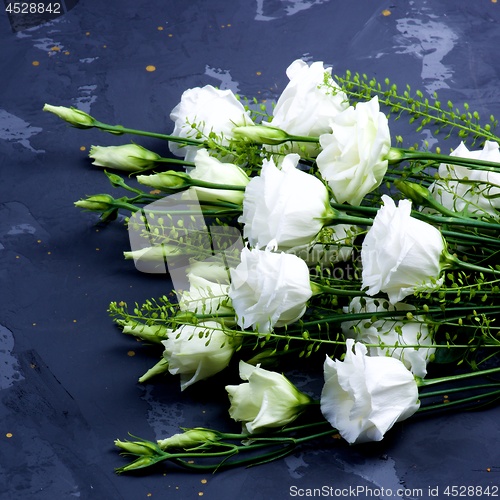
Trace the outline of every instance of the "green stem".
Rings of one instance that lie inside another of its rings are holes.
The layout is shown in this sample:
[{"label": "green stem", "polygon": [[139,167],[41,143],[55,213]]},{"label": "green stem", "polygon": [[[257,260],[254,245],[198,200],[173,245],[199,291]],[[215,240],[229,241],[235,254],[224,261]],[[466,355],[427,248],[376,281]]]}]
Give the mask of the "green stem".
[{"label": "green stem", "polygon": [[479,376],[485,376],[497,373],[500,373],[500,367],[490,369],[472,372],[465,373],[463,374],[444,377],[432,379],[425,379],[417,378],[417,383],[419,387],[425,387],[442,383],[449,382],[457,381]]},{"label": "green stem", "polygon": [[95,120],[93,126],[103,131],[118,135],[129,134],[150,137],[173,142],[196,146],[201,146],[206,144],[206,141],[194,139],[151,132],[124,127],[120,125],[111,125]]},{"label": "green stem", "polygon": [[396,164],[406,160],[427,161],[457,165],[473,168],[480,167],[478,169],[496,172],[500,172],[500,163],[470,158],[465,158],[457,156],[445,155],[399,148],[391,148],[389,155],[389,164]]},{"label": "green stem", "polygon": [[319,137],[311,136],[302,136],[288,135],[288,136],[285,142],[300,142],[315,143],[319,143]]},{"label": "green stem", "polygon": [[437,410],[453,406],[461,405],[470,402],[478,402],[478,399],[482,399],[491,397],[495,396],[500,397],[500,390],[496,390],[491,392],[460,399],[447,402],[448,403],[440,403],[419,408],[418,413],[431,410]]},{"label": "green stem", "polygon": [[[464,389],[463,387],[458,387],[456,388],[450,388],[437,391],[428,392],[420,394],[420,398],[440,396],[460,392],[462,392]],[[468,386],[466,389],[469,390],[483,389],[485,388],[500,387],[500,383],[493,383],[489,384],[481,384],[472,386]]]},{"label": "green stem", "polygon": [[327,293],[330,294],[341,296],[357,297],[358,296],[367,296],[364,292],[357,290],[352,291],[348,290],[330,287],[310,280],[310,286],[314,296]]},{"label": "green stem", "polygon": [[488,268],[465,262],[453,256],[449,255],[447,260],[450,262],[455,269],[464,269],[477,272],[497,275],[500,274],[500,271],[495,270],[491,268]]}]

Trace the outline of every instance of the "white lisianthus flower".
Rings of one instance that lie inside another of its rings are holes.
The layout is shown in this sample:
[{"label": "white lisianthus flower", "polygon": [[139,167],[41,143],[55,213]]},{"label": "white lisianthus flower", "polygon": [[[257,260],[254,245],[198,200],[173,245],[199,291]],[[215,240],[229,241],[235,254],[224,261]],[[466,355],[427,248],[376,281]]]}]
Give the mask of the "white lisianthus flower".
[{"label": "white lisianthus flower", "polygon": [[[341,323],[341,328],[345,337],[366,344],[379,344],[375,347],[368,346],[368,355],[373,356],[390,356],[402,361],[406,367],[417,377],[424,378],[427,373],[427,364],[435,352],[435,347],[404,347],[406,346],[433,345],[432,334],[423,317],[417,316],[407,320],[403,317],[373,319],[364,319],[353,321],[348,321]],[[408,304],[400,303],[392,305],[383,300],[355,297],[344,310],[345,314],[358,313],[370,313],[382,311],[412,311],[416,308]]]},{"label": "white lisianthus flower", "polygon": [[202,277],[191,274],[187,274],[190,286],[189,290],[180,292],[178,298],[180,310],[192,312],[199,314],[234,314],[228,294],[229,290],[229,285],[212,282]]},{"label": "white lisianthus flower", "polygon": [[312,294],[307,264],[297,256],[283,253],[276,253],[266,250],[243,248],[241,255],[241,262],[237,267],[231,270],[231,282],[229,293],[236,315],[238,324],[243,330],[250,327],[261,332],[270,332],[275,326],[279,327],[295,322],[305,313],[306,305]]},{"label": "white lisianthus flower", "polygon": [[402,301],[404,297],[412,294],[418,289],[435,288],[441,284],[440,273],[452,262],[452,258],[447,252],[445,240],[437,228],[411,216],[411,202],[407,200],[400,200],[398,208],[390,197],[382,195],[383,206],[379,209],[363,242],[361,251],[362,269],[362,288],[367,288],[367,294],[371,296],[381,292],[386,292],[392,304]]},{"label": "white lisianthus flower", "polygon": [[[190,177],[193,179],[214,184],[222,184],[245,187],[250,182],[250,178],[241,168],[234,164],[221,162],[216,158],[210,155],[206,149],[198,150],[194,159],[195,167],[189,173]],[[241,205],[244,197],[244,190],[215,189],[197,186],[193,186],[185,193],[187,198],[192,198],[193,193],[199,201],[204,202],[224,201],[236,204]]]},{"label": "white lisianthus flower", "polygon": [[224,255],[218,254],[202,261],[192,261],[189,266],[188,271],[188,275],[194,275],[199,276],[207,280],[221,284],[230,284],[230,271],[224,259]]},{"label": "white lisianthus flower", "polygon": [[94,160],[92,165],[124,171],[133,172],[138,172],[145,168],[154,166],[156,161],[161,158],[159,155],[136,144],[126,144],[118,146],[92,146],[89,153],[89,157]]},{"label": "white lisianthus flower", "polygon": [[[230,89],[224,90],[217,89],[210,85],[188,89],[182,94],[180,103],[172,110],[170,117],[175,123],[172,135],[187,138],[195,139],[199,131],[206,137],[212,132],[223,137],[223,144],[227,145],[232,136],[232,129],[237,126],[244,126],[253,124],[249,114]],[[198,148],[194,146],[185,147],[173,142],[169,142],[169,148],[173,154],[183,157],[188,161],[192,160]]]},{"label": "white lisianthus flower", "polygon": [[385,356],[369,357],[365,346],[360,343],[354,343],[354,339],[347,339],[346,344],[347,351],[343,361],[335,360],[327,357],[324,366],[325,383],[321,395],[321,411],[325,417],[347,442],[351,444],[381,440],[387,431],[397,422],[408,418],[416,412],[420,406],[418,388],[415,378],[402,362],[394,358]]},{"label": "white lisianthus flower", "polygon": [[333,214],[329,200],[329,193],[322,181],[312,175],[296,168],[300,158],[298,154],[290,154],[284,157],[280,170],[275,164],[273,160],[264,160],[260,175],[252,178],[245,191],[243,202],[243,212],[238,221],[244,224],[244,237],[248,239],[251,246],[264,247],[275,239],[280,249],[289,248],[311,242],[327,221]]},{"label": "white lisianthus flower", "polygon": [[[229,270],[215,264],[206,264],[201,261],[190,266],[187,276],[190,286],[188,290],[178,292],[178,301],[180,310],[184,312],[192,312],[197,314],[224,315],[229,315],[234,317],[234,310],[231,305],[231,301],[228,294],[229,293],[230,279]],[[224,317],[224,325],[230,323],[235,324],[234,318]]]},{"label": "white lisianthus flower", "polygon": [[232,356],[239,343],[239,339],[228,335],[224,332],[221,324],[215,321],[206,321],[195,326],[186,324],[169,333],[167,340],[161,341],[165,349],[163,355],[168,364],[168,371],[174,375],[180,375],[181,390],[185,390],[189,386],[200,380],[208,378],[223,370],[229,363]]},{"label": "white lisianthus flower", "polygon": [[[479,214],[483,213],[498,216],[500,207],[500,173],[447,164],[440,164],[438,171],[438,179],[429,187],[429,191],[437,201],[448,209],[457,212],[466,212],[470,214]],[[500,163],[500,153],[499,146],[496,142],[486,141],[482,150],[469,151],[463,142],[449,155]]]},{"label": "white lisianthus flower", "polygon": [[[283,130],[291,135],[317,137],[323,134],[331,132],[331,119],[348,107],[348,98],[331,76],[332,68],[325,68],[322,61],[314,62],[310,65],[300,59],[295,61],[286,69],[286,74],[290,81],[280,96],[273,111],[273,115],[270,125]],[[316,156],[319,151],[318,144],[299,143],[292,145],[292,151],[300,152],[294,148],[302,145],[311,156]],[[329,86],[324,86],[325,78]]]},{"label": "white lisianthus flower", "polygon": [[242,423],[244,431],[251,434],[289,424],[297,418],[312,401],[310,397],[300,391],[285,377],[281,374],[263,369],[259,365],[255,367],[240,360],[239,367],[241,379],[248,382],[237,385],[226,386],[231,404],[229,411],[231,418]]},{"label": "white lisianthus flower", "polygon": [[387,156],[391,147],[391,139],[387,117],[380,111],[378,98],[374,97],[369,102],[360,102],[354,107],[350,107],[332,119],[331,124],[333,132],[320,135],[321,152],[317,158],[318,169],[331,188],[338,204],[346,202],[352,205],[359,205],[365,195],[380,185],[387,170],[388,164]]}]

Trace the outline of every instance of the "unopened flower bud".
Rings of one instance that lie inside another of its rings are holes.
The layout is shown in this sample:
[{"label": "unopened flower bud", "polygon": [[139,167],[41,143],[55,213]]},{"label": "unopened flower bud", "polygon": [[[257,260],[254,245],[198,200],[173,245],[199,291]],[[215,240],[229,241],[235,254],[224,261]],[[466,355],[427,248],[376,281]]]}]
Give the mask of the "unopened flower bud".
[{"label": "unopened flower bud", "polygon": [[397,164],[401,162],[401,161],[405,159],[405,155],[403,150],[399,148],[391,147],[390,148],[387,154],[384,159],[388,161],[389,164]]},{"label": "unopened flower bud", "polygon": [[129,453],[139,456],[152,456],[158,453],[158,447],[154,443],[146,441],[133,441],[135,442],[127,441],[122,441],[116,438],[114,445]]},{"label": "unopened flower bud", "polygon": [[137,181],[142,184],[164,191],[178,190],[187,189],[192,183],[190,176],[181,172],[171,171],[148,175],[141,175],[137,176]]},{"label": "unopened flower bud", "polygon": [[89,157],[94,159],[93,165],[125,171],[132,172],[136,172],[154,166],[156,161],[161,158],[159,155],[140,146],[135,144],[127,144],[125,145],[101,147],[103,146],[92,146],[90,150]]},{"label": "unopened flower bud", "polygon": [[428,201],[433,201],[432,195],[429,190],[425,187],[421,185],[411,182],[407,181],[403,181],[396,179],[394,183],[398,190],[415,203],[419,205],[426,205]]},{"label": "unopened flower bud", "polygon": [[44,111],[52,112],[53,113],[72,125],[78,128],[92,128],[96,123],[95,119],[86,113],[73,107],[55,106],[45,104],[43,108]]},{"label": "unopened flower bud", "polygon": [[208,442],[219,441],[219,434],[212,431],[200,428],[188,429],[183,433],[179,433],[165,439],[156,441],[162,450],[174,448],[188,449]]},{"label": "unopened flower bud", "polygon": [[233,136],[237,139],[244,139],[257,144],[279,145],[288,140],[290,140],[290,136],[284,131],[278,128],[269,126],[259,125],[255,125],[251,126],[245,126],[235,127],[233,130]]},{"label": "unopened flower bud", "polygon": [[90,196],[86,199],[75,202],[75,206],[88,210],[102,212],[107,211],[113,208],[115,204],[115,201],[113,197],[107,194],[99,194]]},{"label": "unopened flower bud", "polygon": [[159,461],[153,457],[144,456],[139,458],[133,462],[125,466],[116,469],[116,473],[121,473],[148,467],[149,466],[153,465]]}]

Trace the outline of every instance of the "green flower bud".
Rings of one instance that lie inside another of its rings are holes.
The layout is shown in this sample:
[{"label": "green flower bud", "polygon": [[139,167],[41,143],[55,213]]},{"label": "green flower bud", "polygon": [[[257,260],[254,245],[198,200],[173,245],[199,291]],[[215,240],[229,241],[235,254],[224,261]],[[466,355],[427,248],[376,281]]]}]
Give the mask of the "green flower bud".
[{"label": "green flower bud", "polygon": [[251,142],[259,144],[278,145],[290,140],[290,136],[284,131],[276,127],[260,125],[254,125],[252,126],[245,126],[235,127],[233,130],[233,136],[237,139],[247,140]]},{"label": "green flower bud", "polygon": [[94,159],[93,165],[102,167],[131,172],[136,172],[154,166],[156,161],[161,158],[159,155],[140,146],[135,144],[128,144],[126,145],[101,147],[103,146],[92,146],[90,150],[89,157]]},{"label": "green flower bud", "polygon": [[78,128],[90,128],[95,127],[96,120],[86,113],[73,107],[53,106],[48,104],[44,104],[43,111],[47,111],[53,113],[72,125]]},{"label": "green flower bud", "polygon": [[133,441],[135,442],[127,441],[123,441],[116,439],[114,443],[116,446],[127,452],[139,456],[152,456],[158,454],[158,448],[155,443],[147,441]]},{"label": "green flower bud", "polygon": [[116,469],[116,473],[121,473],[143,468],[153,465],[159,461],[153,457],[148,457],[144,456],[139,458],[133,462],[125,466]]},{"label": "green flower bud", "polygon": [[403,150],[399,148],[390,147],[390,148],[387,154],[384,159],[388,161],[389,164],[397,164],[401,162],[401,161],[405,159],[405,154]]},{"label": "green flower bud", "polygon": [[218,441],[220,438],[219,433],[201,428],[188,429],[183,433],[179,433],[165,439],[157,441],[159,447],[164,450],[175,448],[188,449],[209,442]]},{"label": "green flower bud", "polygon": [[192,185],[192,181],[189,175],[179,172],[171,171],[148,175],[141,175],[137,176],[137,181],[142,184],[167,192],[169,191],[186,189]]},{"label": "green flower bud", "polygon": [[102,212],[107,211],[113,208],[115,204],[115,201],[113,197],[107,194],[99,194],[97,195],[89,196],[88,198],[75,202],[75,206],[88,210]]},{"label": "green flower bud", "polygon": [[431,194],[429,190],[423,186],[412,182],[406,181],[402,181],[397,178],[394,182],[397,189],[407,197],[415,203],[421,205],[426,205],[428,201],[432,201],[433,199]]}]

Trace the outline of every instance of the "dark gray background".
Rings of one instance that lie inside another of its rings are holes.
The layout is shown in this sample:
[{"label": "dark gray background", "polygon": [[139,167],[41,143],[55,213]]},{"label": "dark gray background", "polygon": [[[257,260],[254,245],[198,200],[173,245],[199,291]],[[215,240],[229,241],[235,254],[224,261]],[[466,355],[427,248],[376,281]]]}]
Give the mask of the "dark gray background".
[{"label": "dark gray background", "polygon": [[[500,485],[498,438],[500,415],[498,408],[476,413],[448,414],[440,418],[411,420],[395,427],[381,444],[351,448],[338,442],[317,444],[273,464],[210,475],[190,474],[167,466],[148,476],[115,475],[112,468],[124,464],[112,444],[115,438],[126,438],[128,431],[152,440],[176,432],[179,426],[230,426],[223,388],[214,381],[198,384],[181,395],[178,380],[172,377],[141,387],[136,379],[157,361],[157,353],[118,333],[105,312],[110,300],[139,301],[170,291],[168,277],[139,274],[122,255],[128,244],[126,231],[119,222],[102,229],[95,226],[96,218],[73,207],[73,202],[87,195],[111,190],[104,175],[85,158],[91,145],[122,144],[130,139],[74,129],[42,110],[44,103],[78,107],[106,122],[167,133],[173,129],[168,115],[186,88],[210,84],[262,99],[274,100],[286,84],[285,68],[295,59],[322,60],[339,73],[352,69],[430,93],[438,91],[443,101],[466,102],[483,115],[500,114],[499,78],[500,4],[487,0],[396,1],[356,0],[148,0],[81,0],[68,13],[49,23],[14,32],[5,12],[0,12],[0,499],[48,498],[113,499],[167,498],[290,499],[290,488],[358,487],[421,489],[427,499],[429,488],[457,485]],[[406,147],[431,137],[427,131],[416,134],[403,122],[391,125],[395,133],[403,133]],[[136,139],[140,144],[166,155],[167,145],[150,139]],[[295,372],[292,379],[303,388],[310,382],[307,375]],[[439,142],[444,152],[458,144]],[[416,491],[403,498],[423,498]]]}]

